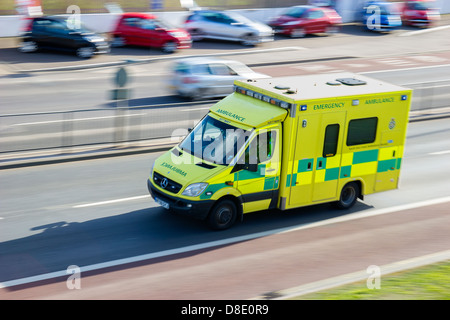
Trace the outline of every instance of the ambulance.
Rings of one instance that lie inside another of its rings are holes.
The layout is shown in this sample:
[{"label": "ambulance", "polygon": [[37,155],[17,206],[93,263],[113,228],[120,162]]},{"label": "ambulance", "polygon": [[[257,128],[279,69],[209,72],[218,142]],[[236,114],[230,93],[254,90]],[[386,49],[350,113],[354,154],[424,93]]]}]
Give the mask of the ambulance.
[{"label": "ambulance", "polygon": [[359,199],[369,194],[398,188],[406,135],[412,90],[358,74],[346,73],[325,74],[235,81],[233,93],[216,103],[179,144],[155,160],[148,182],[148,189],[154,200],[164,208],[204,220],[212,229],[221,230],[229,228],[247,213],[272,209],[287,210],[323,203],[332,203],[336,208],[349,209]]}]

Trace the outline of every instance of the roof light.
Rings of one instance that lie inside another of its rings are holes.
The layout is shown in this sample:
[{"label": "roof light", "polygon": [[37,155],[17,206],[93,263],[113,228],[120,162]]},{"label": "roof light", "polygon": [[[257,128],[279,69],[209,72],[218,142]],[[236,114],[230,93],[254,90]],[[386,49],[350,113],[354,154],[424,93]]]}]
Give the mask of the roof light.
[{"label": "roof light", "polygon": [[287,90],[291,88],[288,86],[281,85],[277,85],[273,88],[280,90]]},{"label": "roof light", "polygon": [[364,85],[368,83],[364,81],[354,78],[338,78],[340,79],[336,79],[336,81],[341,82],[343,84],[352,86],[359,85]]}]

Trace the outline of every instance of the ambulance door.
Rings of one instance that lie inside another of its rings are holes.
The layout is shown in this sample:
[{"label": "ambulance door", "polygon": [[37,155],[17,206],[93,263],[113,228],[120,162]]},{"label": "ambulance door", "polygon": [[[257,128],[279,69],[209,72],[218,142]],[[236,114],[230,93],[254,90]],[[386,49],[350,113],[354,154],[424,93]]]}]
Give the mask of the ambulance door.
[{"label": "ambulance door", "polygon": [[314,177],[315,159],[318,146],[316,137],[319,131],[321,118],[321,114],[312,114],[305,116],[299,115],[297,128],[295,132],[294,145],[294,156],[293,160],[289,162],[288,174],[287,174],[285,187],[290,189],[288,203],[288,207],[293,207],[311,204]]},{"label": "ambulance door", "polygon": [[382,144],[384,147],[380,148],[378,155],[378,164],[374,190],[377,192],[394,189],[398,188],[398,181],[403,148],[398,144],[401,140],[402,134],[400,130],[383,131],[381,137]]},{"label": "ambulance door", "polygon": [[277,203],[280,175],[281,124],[277,124],[257,131],[256,134],[250,142],[244,154],[241,158],[240,164],[236,164],[235,168],[237,168],[234,178],[235,184],[237,181],[237,188],[242,195],[244,209],[244,213],[263,210],[276,207]]},{"label": "ambulance door", "polygon": [[314,171],[313,194],[312,201],[318,201],[335,198],[337,195],[338,190],[340,168],[344,131],[344,127],[346,116],[346,112],[333,112],[322,114],[320,128],[317,137],[318,148],[316,150]]}]

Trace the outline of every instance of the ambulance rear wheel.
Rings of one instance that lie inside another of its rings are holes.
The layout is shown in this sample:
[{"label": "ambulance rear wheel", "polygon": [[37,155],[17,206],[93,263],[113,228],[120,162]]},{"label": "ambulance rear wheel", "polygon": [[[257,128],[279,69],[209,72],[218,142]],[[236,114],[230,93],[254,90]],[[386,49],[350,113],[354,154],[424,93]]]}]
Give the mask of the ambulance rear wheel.
[{"label": "ambulance rear wheel", "polygon": [[226,199],[216,204],[211,211],[207,219],[208,226],[214,230],[224,230],[232,226],[236,220],[237,214],[237,209],[235,204],[232,200]]},{"label": "ambulance rear wheel", "polygon": [[340,209],[347,209],[353,206],[357,200],[358,197],[360,192],[360,189],[357,183],[353,182],[350,182],[344,186],[341,192],[340,199],[335,204],[336,207]]}]

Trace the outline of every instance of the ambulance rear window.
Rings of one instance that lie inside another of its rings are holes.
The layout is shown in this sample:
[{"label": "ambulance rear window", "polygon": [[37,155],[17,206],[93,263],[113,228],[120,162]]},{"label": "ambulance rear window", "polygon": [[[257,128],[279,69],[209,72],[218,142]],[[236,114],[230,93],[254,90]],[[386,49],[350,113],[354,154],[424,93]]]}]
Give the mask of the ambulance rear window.
[{"label": "ambulance rear window", "polygon": [[372,117],[373,118],[355,119],[350,121],[348,127],[347,146],[351,146],[370,143],[374,142],[376,138],[376,134],[378,118]]},{"label": "ambulance rear window", "polygon": [[335,155],[337,150],[338,141],[339,135],[339,124],[331,124],[326,127],[324,140],[323,157],[331,157]]}]

